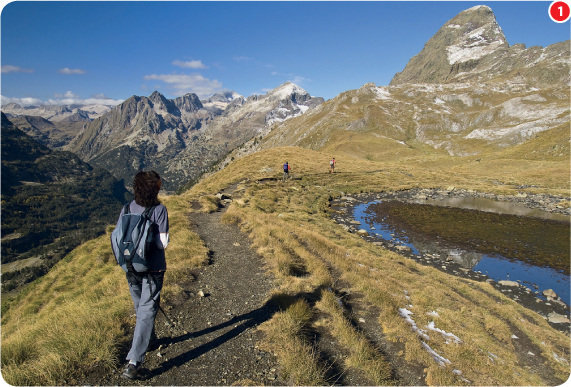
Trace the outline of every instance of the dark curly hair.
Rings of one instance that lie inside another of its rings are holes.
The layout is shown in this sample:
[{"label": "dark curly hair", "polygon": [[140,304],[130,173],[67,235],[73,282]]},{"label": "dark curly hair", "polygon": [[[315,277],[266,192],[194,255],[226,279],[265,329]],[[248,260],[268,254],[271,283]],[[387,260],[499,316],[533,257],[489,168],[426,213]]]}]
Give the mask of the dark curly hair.
[{"label": "dark curly hair", "polygon": [[145,207],[149,207],[157,205],[161,203],[158,198],[158,194],[160,190],[160,183],[161,179],[158,173],[154,171],[140,171],[134,176],[133,186],[135,198],[135,202],[141,206]]}]

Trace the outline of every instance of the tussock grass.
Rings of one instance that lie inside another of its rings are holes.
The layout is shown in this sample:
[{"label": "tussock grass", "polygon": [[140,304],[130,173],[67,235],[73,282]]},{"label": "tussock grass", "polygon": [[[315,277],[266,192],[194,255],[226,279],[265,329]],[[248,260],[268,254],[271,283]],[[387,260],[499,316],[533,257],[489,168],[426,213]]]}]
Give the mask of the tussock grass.
[{"label": "tussock grass", "polygon": [[203,195],[205,196],[201,196],[198,200],[202,208],[201,207],[201,212],[207,213],[211,213],[217,211],[219,207],[220,203],[220,200],[214,195]]},{"label": "tussock grass", "polygon": [[[79,376],[81,371],[97,366],[108,370],[117,363],[120,345],[129,343],[131,331],[129,327],[134,325],[133,308],[124,273],[116,263],[111,250],[109,238],[113,227],[107,227],[107,234],[78,247],[51,269],[48,274],[29,285],[13,300],[3,300],[2,311],[2,375],[7,383],[14,385],[50,385],[73,384],[73,378]],[[168,265],[163,292],[165,301],[174,296],[180,291],[176,282],[184,278],[190,268],[202,265],[207,261],[207,250],[200,238],[189,230],[188,223],[189,204],[180,197],[163,197],[162,200],[169,212],[171,242],[166,252]]]},{"label": "tussock grass", "polygon": [[269,321],[263,324],[261,329],[266,332],[266,344],[276,353],[280,360],[282,377],[291,385],[326,385],[325,374],[326,370],[320,366],[317,360],[318,355],[310,341],[305,335],[307,327],[311,324],[312,313],[311,308],[303,299],[289,305],[284,311],[279,312]]},{"label": "tussock grass", "polygon": [[[381,163],[382,152],[367,160],[370,149],[363,147],[363,159],[343,153],[334,154],[338,162],[335,174],[328,174],[325,167],[332,154],[291,147],[266,150],[237,161],[198,186],[211,193],[239,181],[245,187],[241,201],[230,206],[225,216],[228,221],[239,224],[250,237],[275,277],[279,292],[294,300],[306,300],[317,310],[326,311],[331,316],[329,328],[351,355],[346,365],[364,370],[377,384],[391,384],[389,364],[365,339],[352,329],[324,290],[340,279],[351,284],[351,290],[365,295],[365,300],[381,311],[378,322],[386,340],[404,343],[404,359],[425,365],[426,379],[429,385],[449,385],[466,383],[451,370],[461,370],[461,377],[476,385],[537,385],[543,383],[540,377],[521,365],[511,339],[514,328],[522,332],[537,345],[551,373],[564,381],[569,375],[568,365],[557,362],[554,355],[569,360],[568,337],[550,327],[541,316],[519,305],[486,283],[468,281],[416,263],[397,254],[370,244],[353,234],[346,233],[330,219],[327,211],[329,199],[343,194],[408,189],[416,187],[433,188],[455,187],[499,194],[516,195],[518,185],[534,185],[536,191],[551,194],[569,194],[569,165],[558,160],[541,162],[508,158],[500,154],[487,154],[478,158],[454,158],[436,153],[410,152],[403,159],[390,158]],[[285,369],[302,367],[290,365],[292,348],[285,352],[283,348],[298,346],[307,350],[308,344],[301,331],[292,328],[285,308],[264,327],[269,343]],[[300,173],[300,180],[279,182],[279,166],[286,158]],[[409,310],[417,327],[427,331],[430,338],[427,342],[415,332],[398,311],[403,308]],[[440,366],[424,347],[423,342],[453,365]],[[428,329],[432,322],[437,329],[457,336],[461,342],[452,341],[439,332]],[[319,356],[310,356],[320,369]],[[299,333],[295,336],[283,334],[283,330]],[[273,165],[275,172],[267,172]]]},{"label": "tussock grass", "polygon": [[347,367],[351,367],[362,370],[373,381],[375,385],[393,385],[391,368],[386,359],[370,344],[365,336],[355,328],[345,316],[339,301],[332,291],[324,291],[321,299],[316,306],[320,309],[327,313],[331,320],[330,324],[333,337],[337,339],[341,344],[350,350],[350,354],[345,361]]}]

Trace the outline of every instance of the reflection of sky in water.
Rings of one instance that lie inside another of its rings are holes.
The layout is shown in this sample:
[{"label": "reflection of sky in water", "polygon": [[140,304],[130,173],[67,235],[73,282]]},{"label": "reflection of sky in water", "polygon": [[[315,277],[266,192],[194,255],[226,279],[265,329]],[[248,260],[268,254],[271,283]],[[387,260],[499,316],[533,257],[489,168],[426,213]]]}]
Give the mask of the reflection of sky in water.
[{"label": "reflection of sky in water", "polygon": [[[491,256],[468,251],[456,250],[449,250],[450,253],[467,255],[473,257],[465,260],[470,261],[475,256],[482,256],[471,270],[480,271],[496,281],[505,280],[522,281],[522,285],[526,286],[533,291],[540,290],[538,297],[543,298],[542,291],[548,289],[553,289],[565,303],[570,304],[570,280],[568,276],[553,269],[534,266],[520,261],[510,260],[500,256]],[[387,223],[373,223],[374,215],[364,213],[370,205],[381,202],[379,200],[367,203],[354,206],[354,219],[362,223],[359,228],[365,229],[370,235],[378,234],[377,236],[396,245],[403,245],[411,248],[413,254],[420,255],[419,250],[426,251],[425,243],[416,245],[406,234],[406,230],[397,230]],[[538,285],[538,289],[533,288],[532,284]]]},{"label": "reflection of sky in water", "polygon": [[523,285],[534,291],[537,290],[531,284],[537,285],[540,292],[547,289],[552,289],[560,296],[562,300],[568,304],[570,303],[570,295],[569,288],[570,286],[569,277],[552,269],[533,266],[522,262],[484,255],[480,261],[473,270],[480,271],[495,280],[513,280],[511,281],[521,280]]}]

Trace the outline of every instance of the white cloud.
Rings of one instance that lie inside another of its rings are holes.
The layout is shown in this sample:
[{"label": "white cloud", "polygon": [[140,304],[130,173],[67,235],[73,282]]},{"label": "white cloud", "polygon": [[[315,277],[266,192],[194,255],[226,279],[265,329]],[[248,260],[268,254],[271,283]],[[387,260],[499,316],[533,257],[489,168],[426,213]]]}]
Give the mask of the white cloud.
[{"label": "white cloud", "polygon": [[38,99],[29,97],[21,98],[13,98],[2,96],[1,97],[1,104],[4,105],[10,103],[15,103],[21,106],[33,106],[40,105],[44,104],[44,102]]},{"label": "white cloud", "polygon": [[173,65],[178,66],[183,68],[204,69],[208,68],[207,66],[203,64],[200,60],[196,60],[186,61],[185,62],[178,60],[176,60],[172,62]]},{"label": "white cloud", "polygon": [[29,73],[33,73],[35,71],[32,69],[24,69],[17,66],[7,65],[2,65],[1,68],[1,73],[21,72]]},{"label": "white cloud", "polygon": [[275,71],[274,71],[270,74],[274,76],[287,77],[287,81],[291,82],[299,86],[303,85],[306,82],[311,82],[311,80],[301,76],[289,73],[289,74],[280,73]]},{"label": "white cloud", "polygon": [[82,106],[87,105],[99,105],[114,106],[123,102],[125,100],[114,100],[105,96],[104,94],[100,94],[94,95],[89,98],[85,99],[80,98],[79,96],[70,91],[69,91],[64,94],[55,94],[54,97],[45,101],[35,98],[28,97],[22,98],[14,98],[1,96],[1,104],[4,105],[12,102],[22,106],[56,105],[78,105]]},{"label": "white cloud", "polygon": [[91,98],[83,99],[76,95],[75,96],[59,97],[55,95],[55,99],[51,99],[47,100],[44,104],[49,105],[78,105],[82,106],[87,105],[98,105],[115,106],[125,101],[123,100],[112,100],[114,99],[104,97],[104,98],[92,96]]},{"label": "white cloud", "polygon": [[61,74],[85,74],[86,72],[85,70],[79,69],[70,69],[66,67],[57,71]]},{"label": "white cloud", "polygon": [[159,75],[153,74],[144,76],[144,80],[158,80],[167,84],[174,90],[173,94],[180,96],[189,93],[194,93],[201,97],[207,97],[218,92],[222,89],[222,84],[217,80],[211,80],[199,74],[188,75],[182,74]]}]

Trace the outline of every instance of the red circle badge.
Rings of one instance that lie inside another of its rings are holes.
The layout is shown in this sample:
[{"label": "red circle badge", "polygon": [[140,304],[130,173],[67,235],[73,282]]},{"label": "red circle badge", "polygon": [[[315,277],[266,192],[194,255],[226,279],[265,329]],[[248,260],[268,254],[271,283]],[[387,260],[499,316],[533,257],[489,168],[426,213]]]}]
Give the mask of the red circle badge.
[{"label": "red circle badge", "polygon": [[569,5],[567,2],[558,0],[551,3],[549,7],[549,15],[552,20],[558,23],[563,23],[570,19],[571,14],[571,10]]}]

